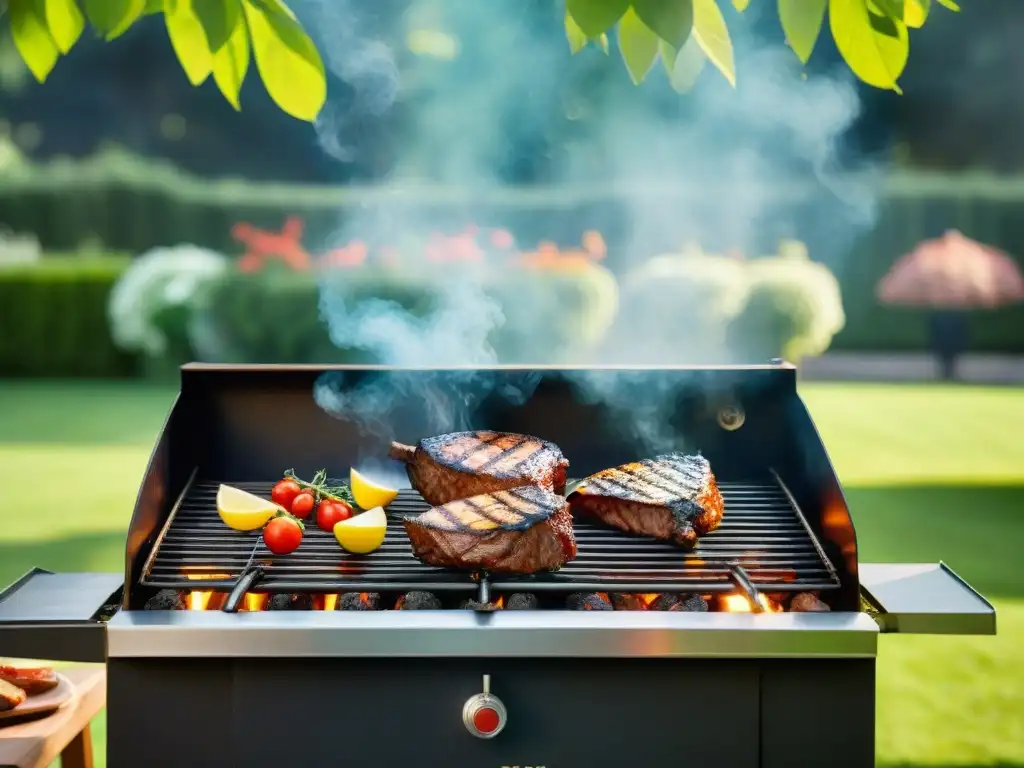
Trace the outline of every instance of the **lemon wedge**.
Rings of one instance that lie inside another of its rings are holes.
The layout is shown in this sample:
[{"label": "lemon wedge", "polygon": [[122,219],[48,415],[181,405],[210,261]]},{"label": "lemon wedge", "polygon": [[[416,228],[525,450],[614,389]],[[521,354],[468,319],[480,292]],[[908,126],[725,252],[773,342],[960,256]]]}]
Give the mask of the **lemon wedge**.
[{"label": "lemon wedge", "polygon": [[368,510],[378,507],[384,507],[391,503],[398,495],[398,491],[374,483],[354,469],[350,469],[350,486],[354,500],[360,508]]},{"label": "lemon wedge", "polygon": [[234,530],[245,531],[252,531],[262,527],[282,508],[272,502],[238,488],[221,484],[217,494],[217,510],[224,523]]},{"label": "lemon wedge", "polygon": [[333,529],[334,535],[341,546],[347,551],[358,554],[367,554],[379,548],[385,539],[387,521],[386,516],[382,507],[378,506],[349,519],[336,523]]}]

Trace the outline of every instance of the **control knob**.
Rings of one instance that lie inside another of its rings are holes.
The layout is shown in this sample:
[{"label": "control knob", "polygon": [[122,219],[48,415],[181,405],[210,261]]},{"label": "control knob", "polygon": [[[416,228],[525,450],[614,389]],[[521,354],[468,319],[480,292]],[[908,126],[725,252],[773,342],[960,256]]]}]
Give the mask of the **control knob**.
[{"label": "control knob", "polygon": [[507,711],[500,699],[490,693],[490,675],[483,675],[483,692],[470,697],[466,702],[463,709],[463,722],[469,732],[479,738],[492,738],[498,735],[504,728],[507,720]]}]

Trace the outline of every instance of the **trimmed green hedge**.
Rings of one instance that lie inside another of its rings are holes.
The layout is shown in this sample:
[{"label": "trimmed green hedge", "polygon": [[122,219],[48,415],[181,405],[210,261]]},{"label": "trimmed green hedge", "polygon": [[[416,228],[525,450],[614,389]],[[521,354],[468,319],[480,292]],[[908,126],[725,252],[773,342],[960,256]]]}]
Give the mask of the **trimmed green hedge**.
[{"label": "trimmed green hedge", "polygon": [[51,256],[33,264],[0,265],[0,377],[122,377],[138,375],[138,361],[118,350],[112,341],[107,322],[107,298],[114,284],[128,262],[127,256],[75,255],[71,256]]}]

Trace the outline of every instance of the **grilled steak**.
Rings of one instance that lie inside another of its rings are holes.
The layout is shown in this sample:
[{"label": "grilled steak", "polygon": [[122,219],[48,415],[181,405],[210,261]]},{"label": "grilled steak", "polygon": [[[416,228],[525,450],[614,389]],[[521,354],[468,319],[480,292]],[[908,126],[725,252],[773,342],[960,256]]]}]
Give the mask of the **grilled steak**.
[{"label": "grilled steak", "polygon": [[56,672],[51,667],[22,668],[10,666],[0,666],[0,680],[24,690],[28,696],[38,695],[57,687],[59,681]]},{"label": "grilled steak", "polygon": [[569,507],[565,499],[536,486],[524,486],[478,495],[434,507],[419,515],[406,518],[404,524],[416,557],[428,564],[442,567],[478,569],[496,572],[527,574],[557,569],[576,555],[576,546]]},{"label": "grilled steak", "polygon": [[0,712],[11,710],[23,703],[27,697],[26,692],[20,688],[4,681],[0,679]]},{"label": "grilled steak", "polygon": [[442,505],[454,500],[526,485],[536,485],[558,494],[564,493],[567,463],[558,446],[531,436],[493,431],[471,431],[443,435],[421,440],[417,447],[393,443],[389,454],[392,458],[406,463],[408,476],[414,488],[432,505]]},{"label": "grilled steak", "polygon": [[708,461],[703,457],[672,453],[601,471],[583,480],[567,498],[574,512],[593,517],[608,525],[629,533],[645,535],[687,547],[694,547],[700,535],[711,532],[720,524],[724,510],[724,502]]}]

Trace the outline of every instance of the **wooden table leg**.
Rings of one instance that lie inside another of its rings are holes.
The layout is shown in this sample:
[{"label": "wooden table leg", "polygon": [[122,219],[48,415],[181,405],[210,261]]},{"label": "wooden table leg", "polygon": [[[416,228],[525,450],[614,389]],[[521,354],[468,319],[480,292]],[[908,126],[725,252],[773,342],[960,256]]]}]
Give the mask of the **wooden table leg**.
[{"label": "wooden table leg", "polygon": [[71,740],[61,753],[61,768],[93,768],[93,750],[90,725],[87,724],[83,730]]}]

